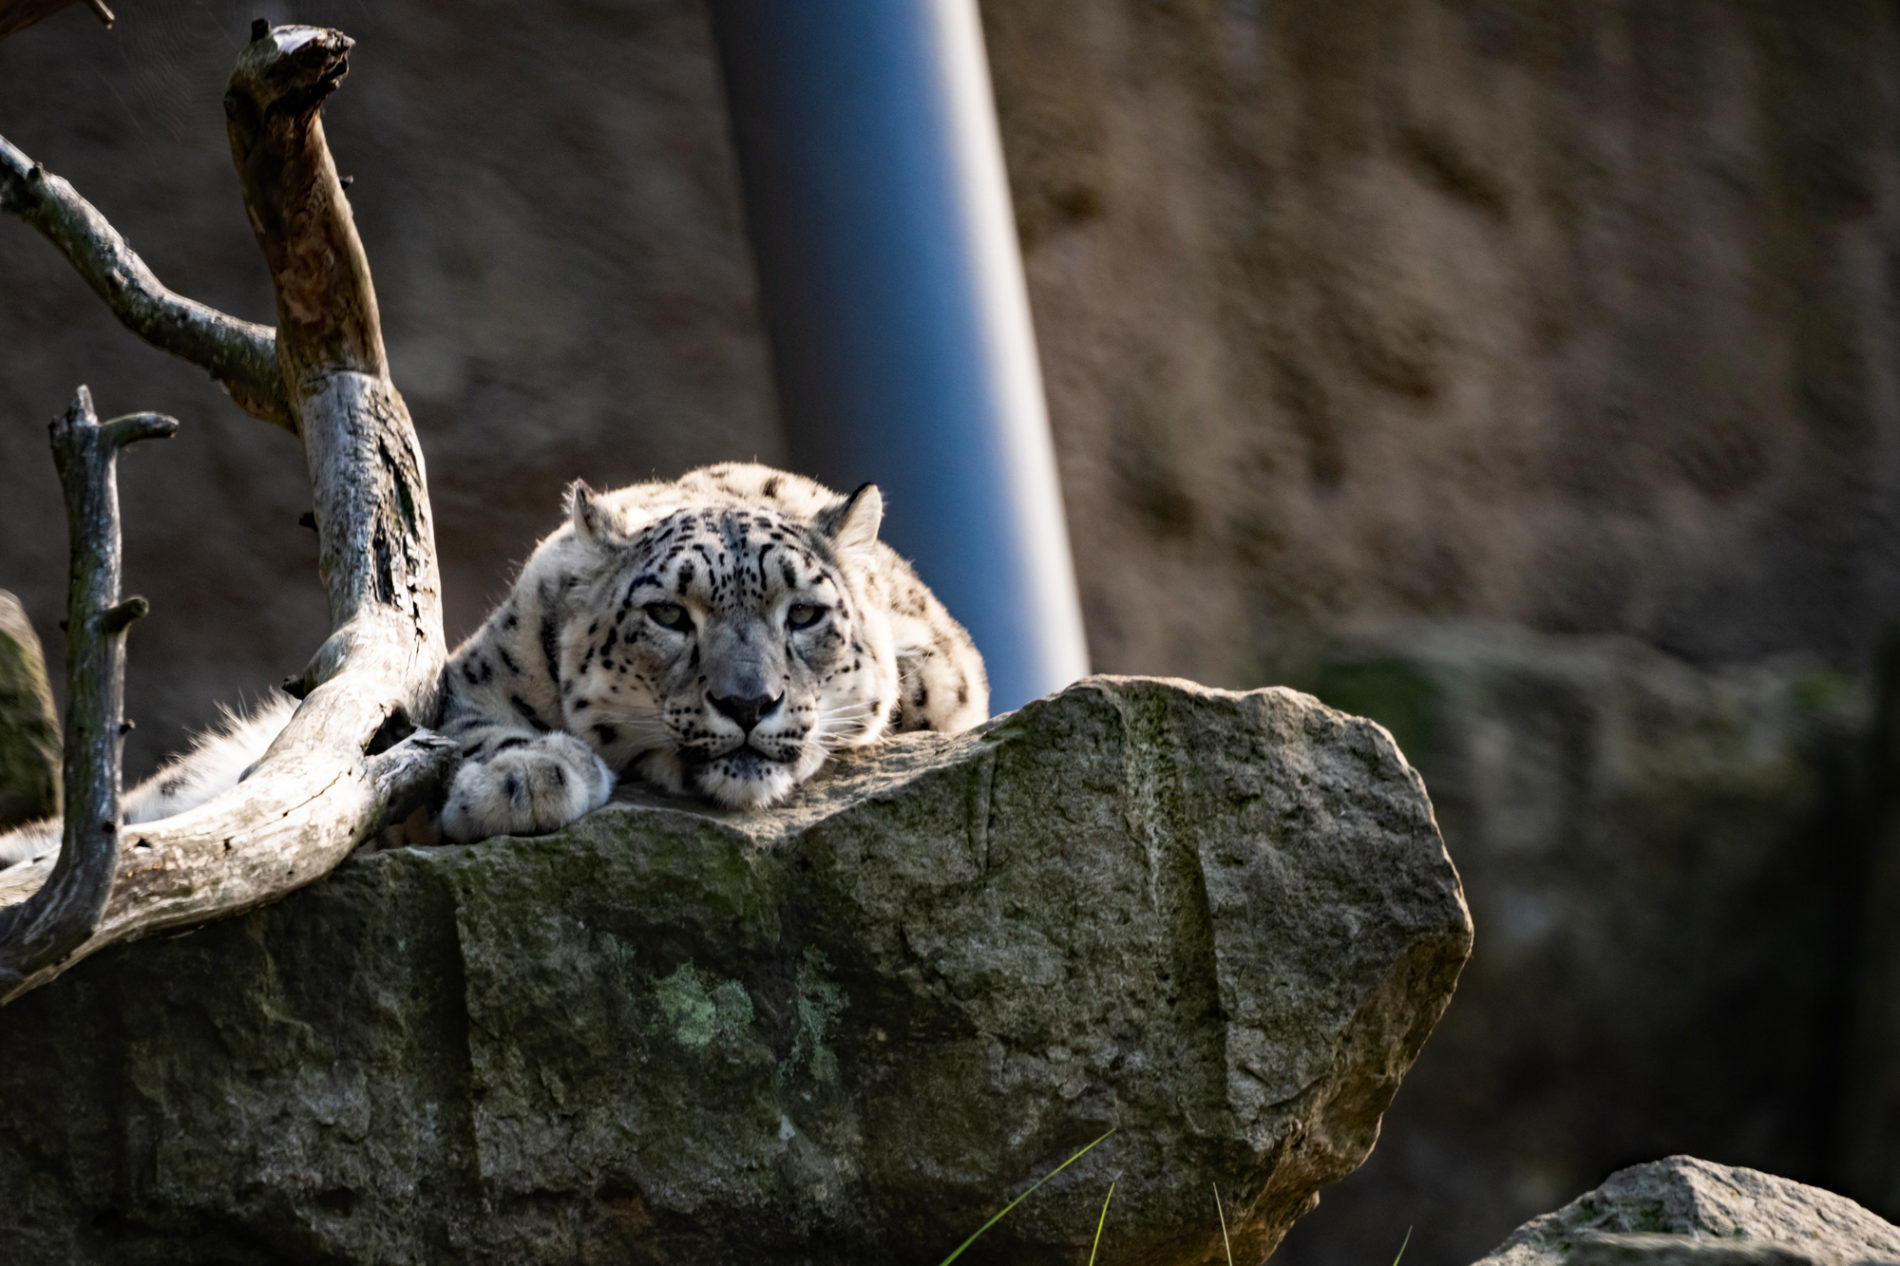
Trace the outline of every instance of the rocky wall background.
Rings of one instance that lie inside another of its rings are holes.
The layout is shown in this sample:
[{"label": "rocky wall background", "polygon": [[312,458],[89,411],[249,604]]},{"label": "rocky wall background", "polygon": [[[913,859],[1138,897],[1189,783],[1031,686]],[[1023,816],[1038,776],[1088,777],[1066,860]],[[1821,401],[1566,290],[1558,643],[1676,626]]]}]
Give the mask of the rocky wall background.
[{"label": "rocky wall background", "polygon": [[[1789,0],[1103,0],[992,0],[984,15],[1096,667],[1245,687],[1288,680],[1388,723],[1429,783],[1479,931],[1465,985],[1395,1104],[1374,1159],[1293,1232],[1277,1261],[1383,1262],[1415,1225],[1407,1262],[1470,1262],[1516,1225],[1630,1163],[1681,1150],[1833,1187],[1900,1218],[1900,1096],[1889,911],[1900,833],[1876,829],[1893,765],[1868,766],[1872,652],[1900,606],[1900,265],[1900,19],[1890,5]],[[222,83],[253,16],[336,23],[361,41],[328,123],[378,281],[394,365],[428,451],[453,636],[474,626],[577,473],[600,487],[717,458],[783,456],[706,18],[695,0],[579,0],[535,6],[127,0],[110,34],[78,8],[0,44],[0,131],[97,201],[170,286],[256,320],[272,311],[223,144]],[[197,373],[133,342],[29,229],[0,221],[0,586],[18,591],[56,658],[64,531],[41,427],[85,380],[107,413],[161,408],[186,422],[181,437],[124,463],[129,587],[154,600],[131,645],[135,773],[226,700],[297,670],[325,627],[294,442],[240,415]]]}]

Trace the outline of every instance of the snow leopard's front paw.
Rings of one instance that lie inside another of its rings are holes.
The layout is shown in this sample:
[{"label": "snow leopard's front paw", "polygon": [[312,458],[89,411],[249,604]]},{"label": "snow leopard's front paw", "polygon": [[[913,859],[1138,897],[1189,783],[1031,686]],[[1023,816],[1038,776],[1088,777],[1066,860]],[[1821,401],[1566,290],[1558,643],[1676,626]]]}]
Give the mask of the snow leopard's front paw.
[{"label": "snow leopard's front paw", "polygon": [[440,820],[441,833],[453,842],[466,843],[501,834],[524,835],[552,831],[606,803],[616,779],[604,761],[580,740],[566,733],[542,734],[531,740],[508,740],[501,749],[485,759],[465,761],[452,780]]}]

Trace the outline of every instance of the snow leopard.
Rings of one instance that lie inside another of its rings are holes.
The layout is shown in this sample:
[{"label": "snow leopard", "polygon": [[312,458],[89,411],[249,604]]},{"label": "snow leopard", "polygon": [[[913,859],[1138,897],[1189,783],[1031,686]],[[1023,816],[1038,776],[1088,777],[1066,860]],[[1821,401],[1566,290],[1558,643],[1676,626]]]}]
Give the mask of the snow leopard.
[{"label": "snow leopard", "polygon": [[[457,743],[460,758],[438,817],[439,833],[452,842],[550,832],[603,805],[623,775],[665,792],[741,811],[777,804],[837,753],[907,730],[961,731],[988,718],[989,689],[982,658],[970,636],[899,554],[879,538],[884,500],[873,483],[844,496],[806,477],[756,464],[728,463],[600,494],[578,480],[566,491],[566,521],[536,546],[504,600],[447,661],[436,728]],[[126,796],[126,821],[148,821],[202,804],[236,783],[288,720],[293,703],[282,699],[237,717]],[[0,837],[0,866],[58,848],[57,820]]]},{"label": "snow leopard", "polygon": [[884,502],[875,484],[843,496],[807,478],[756,464],[729,463],[695,470],[670,483],[644,483],[601,494],[578,481],[568,490],[568,520],[535,548],[508,597],[449,659],[439,729],[458,743],[461,759],[439,819],[443,835],[457,841],[552,830],[604,803],[621,773],[668,792],[742,810],[781,801],[834,752],[867,745],[894,731],[967,729],[988,717],[988,682],[975,643],[904,559],[878,537]]}]

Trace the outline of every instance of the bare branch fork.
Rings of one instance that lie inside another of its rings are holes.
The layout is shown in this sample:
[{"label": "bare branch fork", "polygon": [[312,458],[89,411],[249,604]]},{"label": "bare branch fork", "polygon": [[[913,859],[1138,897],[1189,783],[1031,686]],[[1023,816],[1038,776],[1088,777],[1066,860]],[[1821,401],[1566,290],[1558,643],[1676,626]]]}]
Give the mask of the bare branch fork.
[{"label": "bare branch fork", "polygon": [[[229,135],[249,217],[272,274],[280,323],[275,335],[164,291],[115,231],[73,191],[0,140],[0,203],[49,235],[134,333],[209,370],[252,415],[289,427],[303,440],[321,541],[319,571],[330,600],[333,630],[298,680],[305,701],[257,769],[234,791],[188,814],[119,833],[116,874],[94,927],[70,953],[0,984],[0,1003],[45,981],[95,949],[160,928],[195,922],[262,904],[325,874],[385,821],[406,814],[431,792],[454,757],[451,745],[422,731],[379,753],[393,730],[432,718],[445,654],[438,573],[422,455],[406,407],[389,377],[370,272],[321,128],[320,106],[347,71],[348,36],[324,28],[259,26],[233,71],[225,101]],[[0,873],[0,905],[17,906],[45,884],[59,864],[45,859]],[[256,354],[265,339],[272,350],[268,370]]]},{"label": "bare branch fork", "polygon": [[168,290],[99,211],[77,193],[68,181],[51,174],[0,136],[0,209],[17,215],[50,239],[126,327],[154,346],[205,368],[245,411],[262,420],[294,430],[277,367],[274,330],[230,316]]},{"label": "bare branch fork", "polygon": [[32,973],[64,959],[91,934],[107,901],[117,864],[123,710],[124,639],[128,625],[149,609],[143,597],[120,601],[120,527],[116,479],[117,450],[139,440],[172,437],[179,425],[174,419],[144,412],[99,424],[88,389],[81,385],[69,410],[50,425],[52,445],[66,504],[70,545],[68,612],[67,707],[64,731],[63,840],[50,877],[28,901],[0,912],[0,996],[9,993]]}]

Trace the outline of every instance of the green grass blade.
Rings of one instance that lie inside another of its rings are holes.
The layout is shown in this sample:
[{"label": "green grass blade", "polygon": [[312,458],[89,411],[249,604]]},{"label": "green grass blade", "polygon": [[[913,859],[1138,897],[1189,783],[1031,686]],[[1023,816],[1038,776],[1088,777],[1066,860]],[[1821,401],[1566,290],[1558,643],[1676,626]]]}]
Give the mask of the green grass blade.
[{"label": "green grass blade", "polygon": [[1088,1266],[1094,1266],[1097,1251],[1105,1222],[1106,1212],[1112,1197],[1116,1183],[1113,1180],[1103,1204],[1096,1234],[1091,1250]]},{"label": "green grass blade", "polygon": [[1227,1230],[1216,1183],[1213,1188],[1218,1217],[1220,1221],[1223,1243],[1228,1266],[1233,1266],[1233,1260]]},{"label": "green grass blade", "polygon": [[1405,1234],[1398,1252],[1395,1256],[1392,1266],[1399,1266],[1399,1262],[1409,1242],[1410,1235],[1413,1228],[1408,1226],[1407,1232]]},{"label": "green grass blade", "polygon": [[1113,1134],[1115,1129],[1110,1130],[1078,1151],[1027,1189],[996,1214],[945,1258],[938,1266],[947,1266],[963,1253],[975,1240],[1041,1186]]}]

